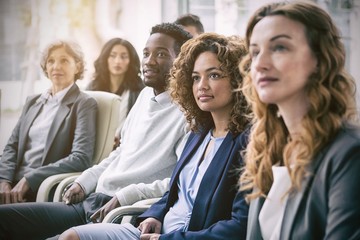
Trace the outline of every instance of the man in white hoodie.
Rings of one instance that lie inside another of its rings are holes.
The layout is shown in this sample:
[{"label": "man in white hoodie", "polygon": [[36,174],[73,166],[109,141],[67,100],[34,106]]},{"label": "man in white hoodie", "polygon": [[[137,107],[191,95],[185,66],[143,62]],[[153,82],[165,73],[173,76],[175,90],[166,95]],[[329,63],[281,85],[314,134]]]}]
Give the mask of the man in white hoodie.
[{"label": "man in white hoodie", "polygon": [[21,239],[44,238],[56,235],[71,227],[97,221],[101,221],[108,212],[117,207],[130,204],[145,198],[160,197],[169,189],[166,181],[159,181],[170,177],[178,157],[182,150],[186,134],[186,122],[182,112],[172,103],[166,88],[166,81],[173,62],[180,50],[181,44],[193,37],[176,24],[164,23],[153,27],[143,52],[142,68],[146,87],[141,92],[135,104],[132,108],[124,124],[121,135],[121,145],[99,164],[83,172],[65,194],[64,199],[67,203],[26,203],[0,206],[0,218],[7,221],[0,221],[0,239]]}]

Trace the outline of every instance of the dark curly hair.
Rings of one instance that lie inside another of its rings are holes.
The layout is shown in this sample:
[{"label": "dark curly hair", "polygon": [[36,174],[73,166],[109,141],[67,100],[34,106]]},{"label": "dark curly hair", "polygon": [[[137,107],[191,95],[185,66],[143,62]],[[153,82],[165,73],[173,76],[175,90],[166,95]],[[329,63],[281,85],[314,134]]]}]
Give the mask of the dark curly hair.
[{"label": "dark curly hair", "polygon": [[180,25],[173,23],[161,23],[152,27],[150,35],[157,33],[162,33],[167,35],[175,39],[175,44],[174,48],[176,55],[178,55],[180,51],[182,45],[188,40],[192,38],[192,35],[183,29]]},{"label": "dark curly hair", "polygon": [[143,87],[143,83],[140,74],[140,62],[139,57],[135,49],[132,44],[128,41],[124,39],[118,38],[114,38],[105,43],[98,58],[94,62],[95,71],[93,80],[92,80],[87,88],[89,90],[94,90],[105,91],[110,92],[110,74],[108,66],[108,59],[112,49],[116,45],[121,45],[125,47],[128,51],[130,60],[128,69],[125,74],[124,81],[120,86],[116,93],[116,94],[121,95],[124,90],[136,91],[140,91]]},{"label": "dark curly hair", "polygon": [[192,74],[195,62],[197,58],[201,53],[209,51],[216,54],[221,64],[220,67],[230,79],[233,91],[233,107],[231,111],[231,117],[228,128],[233,133],[238,133],[243,131],[248,122],[247,114],[249,113],[245,99],[241,91],[235,91],[241,84],[243,79],[237,67],[243,56],[247,54],[245,43],[240,37],[231,36],[227,37],[214,33],[204,33],[198,37],[187,42],[182,46],[180,54],[176,59],[170,72],[169,89],[171,96],[181,107],[185,114],[187,120],[190,124],[192,130],[197,131],[203,128],[212,128],[214,124],[211,113],[203,111],[199,108],[193,95],[192,87],[193,85]]}]

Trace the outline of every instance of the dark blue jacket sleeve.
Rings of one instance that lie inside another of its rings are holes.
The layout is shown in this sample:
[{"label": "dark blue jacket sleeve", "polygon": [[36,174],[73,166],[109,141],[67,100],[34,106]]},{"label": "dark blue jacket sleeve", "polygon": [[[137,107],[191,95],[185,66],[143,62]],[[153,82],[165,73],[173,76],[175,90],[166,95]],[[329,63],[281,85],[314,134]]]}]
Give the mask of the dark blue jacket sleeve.
[{"label": "dark blue jacket sleeve", "polygon": [[185,232],[179,231],[175,231],[171,233],[161,235],[160,240],[170,239],[177,240],[186,239],[190,239],[225,240],[229,240],[233,239],[239,240],[246,239],[247,220],[248,214],[248,205],[245,200],[242,193],[238,192],[234,200],[232,208],[232,216],[230,220],[223,220],[218,222],[214,224],[208,228],[200,231],[189,231]]},{"label": "dark blue jacket sleeve", "polygon": [[152,217],[157,219],[162,222],[163,222],[164,217],[168,210],[166,208],[166,204],[168,197],[168,193],[170,192],[166,192],[162,198],[157,202],[152,205],[148,210],[139,216],[138,215],[137,222],[139,223],[147,218]]}]

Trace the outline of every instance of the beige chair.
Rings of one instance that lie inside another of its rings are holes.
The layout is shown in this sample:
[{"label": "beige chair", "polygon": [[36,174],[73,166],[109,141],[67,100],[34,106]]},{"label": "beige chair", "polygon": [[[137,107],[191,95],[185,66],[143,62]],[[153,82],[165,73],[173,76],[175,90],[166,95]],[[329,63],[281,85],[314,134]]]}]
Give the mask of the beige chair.
[{"label": "beige chair", "polygon": [[[98,106],[97,120],[96,137],[95,149],[94,150],[93,165],[98,163],[109,155],[113,148],[115,132],[118,126],[119,121],[120,107],[120,103],[121,99],[118,95],[106,92],[100,91],[83,91],[91,96],[96,99]],[[81,172],[76,172],[74,173],[67,173],[54,175],[49,177],[43,181],[39,188],[36,201],[38,202],[61,201],[61,194],[55,195],[54,193],[55,189],[62,180],[68,177],[76,178]]]},{"label": "beige chair", "polygon": [[152,199],[147,199],[137,202],[132,205],[128,206],[124,206],[114,209],[107,214],[102,222],[105,223],[119,223],[121,224],[126,223],[130,223],[134,225],[136,220],[136,217],[140,215],[148,209],[153,204],[162,198],[150,198]]}]

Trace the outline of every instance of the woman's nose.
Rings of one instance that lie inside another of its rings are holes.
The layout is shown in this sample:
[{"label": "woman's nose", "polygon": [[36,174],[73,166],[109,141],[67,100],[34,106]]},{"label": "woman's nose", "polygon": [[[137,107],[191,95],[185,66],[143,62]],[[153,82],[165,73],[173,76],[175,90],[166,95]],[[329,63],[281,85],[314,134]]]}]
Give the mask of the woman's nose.
[{"label": "woman's nose", "polygon": [[207,77],[206,76],[202,76],[199,81],[198,84],[198,89],[200,90],[204,89],[208,89],[209,88],[208,81]]},{"label": "woman's nose", "polygon": [[271,60],[269,54],[265,51],[261,51],[263,52],[259,52],[255,59],[253,60],[253,64],[252,64],[255,68],[255,69],[259,71],[264,70],[268,70],[270,68],[271,64]]},{"label": "woman's nose", "polygon": [[53,66],[51,66],[55,69],[59,68],[60,67],[60,63],[58,61],[54,61]]}]

